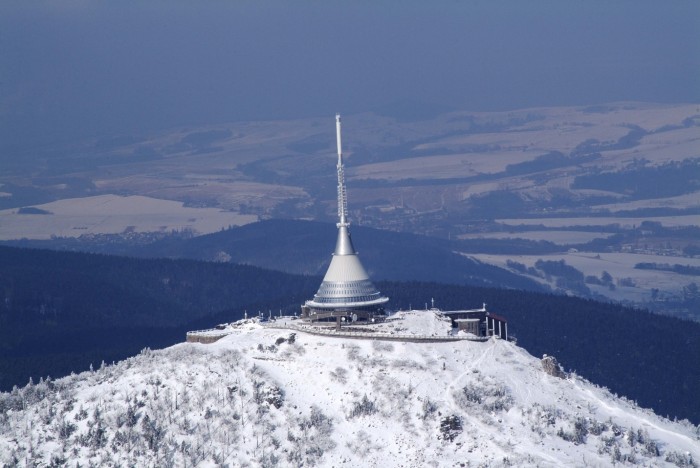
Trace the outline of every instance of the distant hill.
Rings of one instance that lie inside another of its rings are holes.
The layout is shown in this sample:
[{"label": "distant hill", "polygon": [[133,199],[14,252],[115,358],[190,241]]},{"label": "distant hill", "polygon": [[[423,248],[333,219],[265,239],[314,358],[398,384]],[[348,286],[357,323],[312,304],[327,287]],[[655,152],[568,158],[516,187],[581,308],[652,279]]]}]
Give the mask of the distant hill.
[{"label": "distant hill", "polygon": [[[163,347],[184,340],[185,330],[204,328],[240,318],[245,310],[252,312],[281,309],[294,314],[304,300],[312,296],[322,279],[318,276],[291,275],[250,266],[183,260],[125,258],[102,255],[0,247],[0,391],[42,376],[57,377],[106,362],[123,359],[146,347]],[[519,343],[536,356],[546,353],[556,355],[565,367],[663,414],[700,422],[700,407],[696,404],[700,388],[700,324],[651,314],[617,305],[535,292],[431,283],[378,281],[379,288],[391,298],[390,308],[420,307],[434,296],[437,306],[446,309],[479,307],[485,301],[488,309],[509,319],[509,332],[519,338]]]},{"label": "distant hill", "polygon": [[[216,233],[188,238],[173,236],[144,245],[139,245],[117,237],[74,239],[57,239],[46,241],[7,241],[5,245],[86,251],[142,257],[178,258],[247,264],[294,274],[324,275],[335,247],[336,229],[334,224],[300,220],[273,219],[236,227]],[[479,262],[454,252],[454,244],[444,239],[352,225],[351,230],[355,246],[365,267],[374,279],[401,281],[424,281],[544,291],[546,287],[530,279],[497,267]]]},{"label": "distant hill", "polygon": [[[136,250],[135,253],[148,256],[213,260],[230,257],[231,262],[242,263],[299,274],[324,274],[334,249],[337,229],[333,224],[305,221],[275,219],[254,223],[213,234],[186,239],[166,239]],[[431,281],[446,283],[526,289],[540,291],[544,290],[538,283],[500,268],[484,264],[454,252],[449,241],[430,237],[382,230],[358,226],[351,226],[353,241],[360,254],[363,263],[372,277],[376,279]]]}]

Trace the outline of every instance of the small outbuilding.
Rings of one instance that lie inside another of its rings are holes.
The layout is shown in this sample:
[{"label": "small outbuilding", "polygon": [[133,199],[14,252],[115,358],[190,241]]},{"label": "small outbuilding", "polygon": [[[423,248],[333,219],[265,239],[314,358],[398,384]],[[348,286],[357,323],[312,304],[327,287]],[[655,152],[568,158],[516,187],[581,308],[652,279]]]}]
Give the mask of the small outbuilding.
[{"label": "small outbuilding", "polygon": [[460,331],[464,331],[479,336],[497,336],[506,340],[508,339],[508,332],[507,321],[504,317],[488,312],[484,303],[482,308],[477,309],[446,311],[439,311],[452,320],[452,326]]}]

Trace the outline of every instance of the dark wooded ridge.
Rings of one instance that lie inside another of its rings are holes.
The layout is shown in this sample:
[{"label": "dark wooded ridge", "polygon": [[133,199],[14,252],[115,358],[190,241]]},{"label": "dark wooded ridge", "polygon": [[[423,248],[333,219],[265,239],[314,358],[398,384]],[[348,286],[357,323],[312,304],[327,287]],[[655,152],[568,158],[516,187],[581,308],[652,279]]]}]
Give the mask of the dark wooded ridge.
[{"label": "dark wooded ridge", "polygon": [[[183,260],[143,259],[79,253],[0,247],[0,389],[5,390],[48,375],[54,378],[133,355],[145,347],[165,347],[184,340],[185,330],[203,328],[242,317],[245,311],[270,310],[297,313],[302,302],[314,292],[321,278],[313,276],[292,275],[248,266]],[[378,287],[391,298],[390,309],[420,308],[432,298],[442,310],[477,307],[486,301],[489,310],[508,318],[509,333],[517,336],[519,344],[535,356],[554,355],[566,368],[662,414],[700,422],[700,408],[696,402],[700,389],[700,324],[607,303],[529,291],[419,282],[377,282]]]}]

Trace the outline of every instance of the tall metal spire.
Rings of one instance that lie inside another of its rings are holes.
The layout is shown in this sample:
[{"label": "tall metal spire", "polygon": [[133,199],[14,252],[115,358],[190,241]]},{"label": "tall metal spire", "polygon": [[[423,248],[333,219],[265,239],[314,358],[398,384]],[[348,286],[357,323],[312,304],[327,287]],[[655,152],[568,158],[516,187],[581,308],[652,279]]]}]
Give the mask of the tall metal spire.
[{"label": "tall metal spire", "polygon": [[337,151],[338,156],[337,169],[338,185],[337,189],[338,197],[338,213],[339,221],[337,224],[338,227],[345,227],[349,226],[349,222],[347,218],[347,196],[344,173],[344,167],[342,157],[341,130],[341,118],[340,114],[336,114]]},{"label": "tall metal spire", "polygon": [[312,300],[306,301],[304,307],[306,316],[316,320],[326,319],[336,317],[339,321],[341,315],[356,320],[367,320],[374,319],[375,315],[383,313],[383,306],[389,299],[381,294],[372,283],[355,250],[350,235],[347,208],[347,199],[342,155],[341,132],[341,115],[336,114],[337,149],[338,157],[337,167],[338,187],[338,235],[335,249],[330,264],[319,289]]}]

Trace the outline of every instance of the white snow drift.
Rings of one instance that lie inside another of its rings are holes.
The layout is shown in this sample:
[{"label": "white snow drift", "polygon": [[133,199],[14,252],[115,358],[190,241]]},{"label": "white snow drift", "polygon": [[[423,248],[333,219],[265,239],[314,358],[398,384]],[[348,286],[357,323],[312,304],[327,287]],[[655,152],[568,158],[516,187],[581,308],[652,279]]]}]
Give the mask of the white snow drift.
[{"label": "white snow drift", "polygon": [[[414,343],[323,337],[287,330],[267,329],[251,320],[234,324],[234,333],[211,345],[183,343],[161,351],[145,350],[139,355],[116,364],[54,381],[48,380],[0,395],[0,464],[21,465],[64,463],[99,466],[414,466],[607,466],[616,462],[652,466],[694,466],[700,459],[700,428],[686,422],[671,422],[574,375],[559,379],[544,372],[541,361],[510,342],[495,339],[487,342]],[[432,312],[408,312],[391,325],[425,334],[442,329],[442,324],[431,323]]]}]

